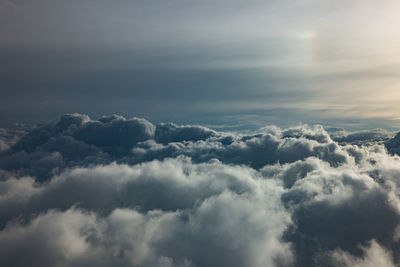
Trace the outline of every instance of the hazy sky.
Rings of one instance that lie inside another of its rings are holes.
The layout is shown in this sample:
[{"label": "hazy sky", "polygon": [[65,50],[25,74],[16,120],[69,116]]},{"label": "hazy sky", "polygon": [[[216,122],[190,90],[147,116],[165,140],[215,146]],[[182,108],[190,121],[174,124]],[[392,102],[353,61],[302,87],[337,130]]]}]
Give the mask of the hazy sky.
[{"label": "hazy sky", "polygon": [[321,123],[327,125],[360,128],[383,127],[400,128],[400,2],[396,0],[371,1],[367,0],[342,1],[306,0],[291,1],[207,0],[200,1],[180,0],[0,0],[0,119],[2,123],[44,121],[63,113],[79,112],[95,116],[113,113],[147,118],[154,121],[169,121],[215,125],[261,125],[267,123],[282,125],[305,123]]}]

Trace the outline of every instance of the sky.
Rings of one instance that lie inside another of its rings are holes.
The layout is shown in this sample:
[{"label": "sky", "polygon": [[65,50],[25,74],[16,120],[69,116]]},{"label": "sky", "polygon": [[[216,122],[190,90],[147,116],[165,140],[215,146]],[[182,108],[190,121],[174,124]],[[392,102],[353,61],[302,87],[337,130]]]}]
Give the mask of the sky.
[{"label": "sky", "polygon": [[336,1],[315,0],[277,1],[242,0],[214,1],[171,0],[167,1],[117,0],[0,0],[0,119],[2,125],[18,122],[44,122],[65,113],[83,113],[95,117],[105,114],[119,114],[146,118],[154,122],[171,121],[178,123],[201,124],[212,127],[257,128],[270,123],[285,127],[301,123],[318,124],[356,129],[377,128],[400,129],[400,31],[399,2],[394,0],[374,1],[370,0]]},{"label": "sky", "polygon": [[400,17],[400,2],[396,0],[318,0],[49,0],[0,0],[0,266],[103,267],[266,267],[373,266],[392,267],[400,265]]}]

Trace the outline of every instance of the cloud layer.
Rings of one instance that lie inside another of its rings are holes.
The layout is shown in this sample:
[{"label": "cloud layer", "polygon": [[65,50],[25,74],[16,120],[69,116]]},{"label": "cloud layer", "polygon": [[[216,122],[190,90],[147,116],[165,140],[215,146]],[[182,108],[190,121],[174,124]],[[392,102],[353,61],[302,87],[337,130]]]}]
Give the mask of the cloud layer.
[{"label": "cloud layer", "polygon": [[255,266],[394,266],[400,262],[400,159],[396,154],[398,147],[398,137],[389,140],[391,134],[378,130],[369,132],[330,134],[320,126],[301,126],[285,129],[269,126],[249,134],[219,132],[200,126],[181,126],[169,123],[153,124],[143,119],[135,118],[128,119],[115,115],[93,120],[86,115],[69,114],[49,123],[26,130],[27,134],[11,142],[4,130],[0,144],[0,266],[9,266]]}]

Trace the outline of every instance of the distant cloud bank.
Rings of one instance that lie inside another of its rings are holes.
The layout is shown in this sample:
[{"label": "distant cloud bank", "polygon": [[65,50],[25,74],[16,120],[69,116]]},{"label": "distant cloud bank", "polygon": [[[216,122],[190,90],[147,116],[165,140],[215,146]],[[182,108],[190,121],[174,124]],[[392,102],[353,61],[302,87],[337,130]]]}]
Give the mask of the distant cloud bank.
[{"label": "distant cloud bank", "polygon": [[192,267],[248,266],[395,266],[400,263],[400,169],[400,137],[384,130],[377,130],[348,133],[341,129],[325,129],[321,126],[301,126],[284,129],[269,125],[253,133],[233,133],[216,131],[202,126],[162,123],[155,125],[144,119],[136,118],[127,119],[119,115],[105,116],[95,121],[82,114],[67,114],[52,122],[34,127],[21,129],[0,129],[0,266],[169,266]]}]

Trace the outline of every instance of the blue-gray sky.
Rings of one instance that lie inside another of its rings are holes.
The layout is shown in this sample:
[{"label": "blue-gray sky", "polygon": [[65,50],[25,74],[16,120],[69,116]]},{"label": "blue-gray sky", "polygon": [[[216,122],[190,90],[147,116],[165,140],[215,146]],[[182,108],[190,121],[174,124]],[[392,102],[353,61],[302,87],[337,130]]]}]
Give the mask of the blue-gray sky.
[{"label": "blue-gray sky", "polygon": [[400,31],[399,2],[394,0],[373,1],[369,0],[341,1],[309,0],[287,1],[245,1],[241,0],[211,1],[172,0],[168,1],[103,0],[0,0],[0,118],[2,123],[45,121],[63,113],[79,112],[95,116],[113,113],[147,118],[154,121],[169,121],[215,125],[259,125],[271,123],[285,126],[300,123],[321,123],[325,125],[359,128],[383,127],[388,128],[400,128],[400,116]]}]

